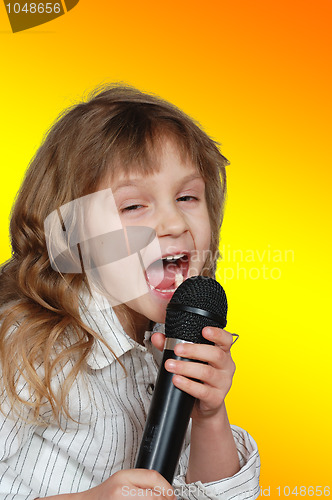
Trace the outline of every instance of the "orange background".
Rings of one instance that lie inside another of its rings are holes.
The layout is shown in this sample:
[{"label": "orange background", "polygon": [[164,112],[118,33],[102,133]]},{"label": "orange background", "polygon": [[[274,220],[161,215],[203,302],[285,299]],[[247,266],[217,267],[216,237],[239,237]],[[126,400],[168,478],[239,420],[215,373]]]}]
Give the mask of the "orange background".
[{"label": "orange background", "polygon": [[39,27],[12,34],[3,3],[0,7],[1,81],[1,132],[0,165],[2,177],[1,194],[0,261],[9,258],[8,218],[11,206],[25,170],[46,131],[61,110],[77,101],[95,86],[104,82],[122,81],[158,94],[176,104],[200,122],[205,130],[222,145],[222,150],[232,163],[228,168],[229,193],[222,239],[224,258],[219,267],[219,277],[226,290],[229,301],[229,330],[241,334],[233,352],[237,368],[232,390],[227,399],[231,422],[247,429],[258,443],[262,462],[261,486],[265,489],[270,487],[270,497],[278,498],[277,486],[330,486],[331,357],[330,296],[330,262],[331,108],[331,0],[227,1],[144,1],[80,0],[79,4],[67,14]]}]

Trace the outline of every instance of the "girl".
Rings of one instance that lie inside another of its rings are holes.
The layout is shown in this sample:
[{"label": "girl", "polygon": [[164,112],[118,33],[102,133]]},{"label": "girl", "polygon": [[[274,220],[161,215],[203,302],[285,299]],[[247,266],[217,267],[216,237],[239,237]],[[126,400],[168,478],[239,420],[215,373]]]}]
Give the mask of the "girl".
[{"label": "girl", "polygon": [[14,207],[11,220],[12,258],[2,267],[0,287],[1,307],[0,351],[1,355],[0,494],[3,499],[33,499],[39,497],[114,499],[138,495],[207,499],[256,498],[259,493],[259,455],[253,439],[242,429],[229,425],[224,400],[231,386],[234,367],[230,352],[233,338],[227,331],[215,328],[204,328],[202,334],[215,345],[177,345],[176,354],[206,363],[166,362],[166,369],[173,373],[174,385],[197,398],[192,417],[192,424],[172,487],[158,472],[133,469],[158,369],[158,355],[164,344],[163,326],[167,304],[179,283],[193,275],[214,276],[226,188],[225,160],[214,143],[189,117],[167,102],[129,87],[111,86],[94,93],[88,101],[73,107],[58,120],[39,149],[28,170]]}]

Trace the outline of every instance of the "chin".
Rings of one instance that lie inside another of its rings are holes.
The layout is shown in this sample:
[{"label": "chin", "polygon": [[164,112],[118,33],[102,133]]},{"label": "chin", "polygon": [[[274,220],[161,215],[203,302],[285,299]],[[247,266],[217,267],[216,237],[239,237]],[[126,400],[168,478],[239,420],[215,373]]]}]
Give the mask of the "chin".
[{"label": "chin", "polygon": [[155,323],[165,323],[167,302],[166,304],[149,304],[148,307],[144,308],[144,313],[142,310],[142,312],[147,318]]}]

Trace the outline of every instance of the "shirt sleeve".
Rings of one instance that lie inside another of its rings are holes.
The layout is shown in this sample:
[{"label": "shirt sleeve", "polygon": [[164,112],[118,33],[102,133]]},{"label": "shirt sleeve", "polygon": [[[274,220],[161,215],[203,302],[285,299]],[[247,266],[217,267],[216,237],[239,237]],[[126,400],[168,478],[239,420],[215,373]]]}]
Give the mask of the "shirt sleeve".
[{"label": "shirt sleeve", "polygon": [[256,443],[248,433],[239,427],[235,426],[231,426],[238,453],[241,469],[233,476],[216,481],[207,483],[198,482],[187,484],[185,478],[188,464],[190,447],[188,446],[180,459],[178,473],[173,482],[175,493],[178,499],[189,500],[254,500],[259,496],[260,490],[259,486],[260,464],[260,459]]},{"label": "shirt sleeve", "polygon": [[9,412],[5,413],[0,412],[0,500],[33,500],[39,496],[29,485],[24,482],[18,471],[15,471],[9,464],[18,453],[25,442],[30,439],[30,436],[34,429],[34,426],[27,424],[18,418],[15,420]]}]

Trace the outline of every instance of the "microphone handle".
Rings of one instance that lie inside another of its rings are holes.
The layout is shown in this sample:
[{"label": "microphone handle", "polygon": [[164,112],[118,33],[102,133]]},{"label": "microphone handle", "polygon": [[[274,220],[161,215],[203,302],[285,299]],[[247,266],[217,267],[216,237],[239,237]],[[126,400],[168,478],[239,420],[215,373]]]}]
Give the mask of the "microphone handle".
[{"label": "microphone handle", "polygon": [[180,456],[184,440],[190,417],[195,401],[194,397],[175,387],[172,381],[173,374],[167,371],[164,366],[166,359],[178,359],[192,361],[175,355],[173,349],[164,349],[163,357],[148,415],[139,452],[136,461],[135,468],[152,469],[158,471],[171,485],[173,480],[175,472]]}]

